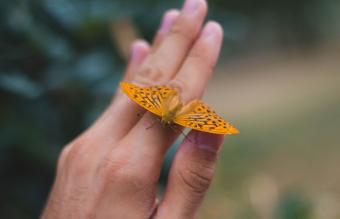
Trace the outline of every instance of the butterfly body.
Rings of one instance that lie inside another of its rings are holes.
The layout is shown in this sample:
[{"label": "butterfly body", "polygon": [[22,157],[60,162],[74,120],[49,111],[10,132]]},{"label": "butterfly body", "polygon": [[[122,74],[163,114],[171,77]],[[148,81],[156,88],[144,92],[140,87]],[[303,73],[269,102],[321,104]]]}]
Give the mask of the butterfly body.
[{"label": "butterfly body", "polygon": [[174,119],[176,115],[176,112],[172,111],[171,111],[164,113],[164,114],[161,118],[161,124],[164,126],[168,126],[172,124],[173,124]]},{"label": "butterfly body", "polygon": [[122,89],[131,99],[142,107],[155,114],[161,117],[161,124],[164,126],[170,126],[175,123],[176,124],[193,129],[210,133],[219,134],[237,134],[238,130],[215,113],[212,109],[202,102],[198,100],[193,100],[185,104],[181,100],[178,91],[170,87],[166,86],[138,87],[139,86],[126,82],[121,82],[120,85]]},{"label": "butterfly body", "polygon": [[175,91],[168,95],[162,103],[162,109],[161,120],[161,124],[164,126],[169,126],[173,124],[176,117],[178,113],[182,107],[182,105],[176,92]]}]

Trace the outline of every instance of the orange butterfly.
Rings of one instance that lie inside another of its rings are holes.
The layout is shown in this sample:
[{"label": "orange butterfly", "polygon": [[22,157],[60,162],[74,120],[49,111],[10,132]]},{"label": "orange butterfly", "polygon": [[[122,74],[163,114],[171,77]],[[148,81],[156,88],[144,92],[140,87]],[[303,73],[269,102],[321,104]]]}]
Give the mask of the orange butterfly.
[{"label": "orange butterfly", "polygon": [[193,129],[205,132],[217,134],[236,134],[240,132],[229,123],[215,113],[209,106],[198,100],[194,100],[186,104],[182,104],[178,91],[170,87],[164,86],[140,87],[127,82],[120,82],[120,87],[133,101],[149,111],[161,117],[161,124],[164,126],[168,126],[174,123]]}]

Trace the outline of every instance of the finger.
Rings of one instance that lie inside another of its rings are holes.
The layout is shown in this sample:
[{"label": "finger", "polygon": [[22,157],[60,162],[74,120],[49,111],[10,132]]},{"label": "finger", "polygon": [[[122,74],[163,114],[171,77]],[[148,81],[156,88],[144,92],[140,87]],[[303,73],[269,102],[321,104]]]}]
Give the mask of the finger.
[{"label": "finger", "polygon": [[150,46],[146,41],[142,40],[138,40],[134,41],[131,47],[130,53],[130,57],[129,61],[125,74],[123,78],[124,81],[129,81],[133,78],[137,71],[140,66],[149,53],[150,51]]},{"label": "finger", "polygon": [[165,37],[169,32],[174,22],[178,17],[180,15],[180,11],[176,9],[171,9],[166,12],[162,20],[161,25],[154,39],[152,47],[154,49],[158,48],[161,43]]},{"label": "finger", "polygon": [[[111,145],[118,140],[127,133],[130,127],[138,121],[141,117],[136,116],[132,117],[125,123],[121,124],[117,127],[117,122],[114,120],[117,120],[117,115],[125,113],[133,109],[133,113],[144,113],[144,111],[139,109],[135,109],[130,101],[125,98],[122,93],[118,92],[117,91],[114,101],[89,129],[85,131],[82,135],[69,145],[68,149],[72,149],[71,151],[79,151],[79,149],[74,149],[75,148],[79,148],[78,145],[90,145],[89,142],[97,142],[93,145],[100,145],[102,149],[105,149],[107,145]],[[140,66],[148,54],[149,54],[150,48],[149,44],[143,40],[136,40],[131,47],[130,57],[126,72],[124,75],[124,80],[129,81],[136,74],[137,70]],[[106,153],[106,150],[100,150],[96,147],[89,148],[85,148],[82,146],[82,151],[91,151],[88,154],[89,158],[85,161],[89,163],[98,161],[98,156],[101,156]],[[114,107],[118,105],[119,107]],[[97,154],[97,156],[93,155]]]},{"label": "finger", "polygon": [[194,218],[198,208],[199,207],[210,184],[214,175],[219,149],[223,142],[224,136],[195,131],[191,131],[186,140],[180,145],[173,162],[170,171],[166,191],[160,204],[155,218],[160,218],[164,219],[169,218],[177,218],[179,219]]},{"label": "finger", "polygon": [[[209,22],[205,27],[197,41],[193,47],[179,72],[170,84],[178,89],[184,101],[188,101],[192,99],[198,99],[203,92],[209,78],[212,73],[213,67],[218,57],[222,40],[222,28],[216,22]],[[123,140],[125,145],[130,145],[135,149],[131,150],[138,155],[134,156],[137,160],[134,162],[140,163],[139,159],[143,159],[143,165],[139,168],[143,168],[145,172],[147,168],[151,168],[150,171],[157,174],[163,160],[164,155],[168,147],[178,135],[178,133],[163,127],[156,120],[156,124],[151,128],[147,129],[152,123],[155,123],[155,116],[150,113],[146,113],[142,118]],[[148,159],[144,160],[147,155]],[[137,138],[139,142],[135,142]]]},{"label": "finger", "polygon": [[[100,117],[92,126],[86,133],[89,132],[91,133],[91,138],[96,137],[96,140],[105,139],[109,142],[114,140],[118,140],[127,133],[131,126],[133,126],[141,117],[144,112],[144,110],[134,107],[133,103],[127,99],[125,95],[118,89],[118,90],[112,103]],[[135,75],[143,62],[150,52],[150,45],[146,41],[142,40],[136,40],[131,47],[131,52],[129,62],[126,71],[125,75],[123,77],[125,81],[130,81]],[[121,122],[121,117],[117,115],[124,115],[127,114],[134,115],[130,117],[125,117],[124,123]]]},{"label": "finger", "polygon": [[222,42],[223,36],[223,31],[221,26],[217,22],[209,21],[205,26],[200,36],[193,47],[189,53],[187,58],[176,76],[169,84],[171,86],[176,88],[180,91],[182,99],[185,101],[201,97],[209,79],[213,72],[215,66],[218,59]]},{"label": "finger", "polygon": [[164,38],[160,44],[145,61],[135,79],[135,82],[143,84],[165,84],[175,75],[182,64],[187,54],[200,31],[207,12],[207,5],[205,0],[187,0],[181,10],[180,14],[173,24],[169,33],[164,36]]}]

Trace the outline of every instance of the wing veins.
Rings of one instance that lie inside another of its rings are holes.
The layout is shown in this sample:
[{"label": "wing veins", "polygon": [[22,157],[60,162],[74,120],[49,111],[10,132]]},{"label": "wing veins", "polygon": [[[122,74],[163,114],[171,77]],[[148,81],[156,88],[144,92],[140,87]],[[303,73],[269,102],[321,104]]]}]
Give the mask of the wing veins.
[{"label": "wing veins", "polygon": [[[149,96],[145,96],[146,99],[155,107],[159,109],[159,104],[158,106],[157,102],[154,101],[154,99],[150,99],[150,97]],[[151,97],[153,98],[152,95]]]},{"label": "wing veins", "polygon": [[154,102],[158,107],[159,108],[161,108],[161,104],[159,96],[156,95],[157,98],[156,98],[153,96],[151,96]]}]

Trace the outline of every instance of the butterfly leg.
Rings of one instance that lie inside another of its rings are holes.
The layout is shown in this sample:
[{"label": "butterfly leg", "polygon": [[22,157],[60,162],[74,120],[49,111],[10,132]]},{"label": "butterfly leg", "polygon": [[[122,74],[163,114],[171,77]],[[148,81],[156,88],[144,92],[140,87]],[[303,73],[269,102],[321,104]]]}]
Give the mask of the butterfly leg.
[{"label": "butterfly leg", "polygon": [[149,126],[146,128],[147,130],[153,127],[156,123],[160,122],[160,119],[156,118],[158,119],[153,120],[155,121],[151,123],[150,126]]}]

